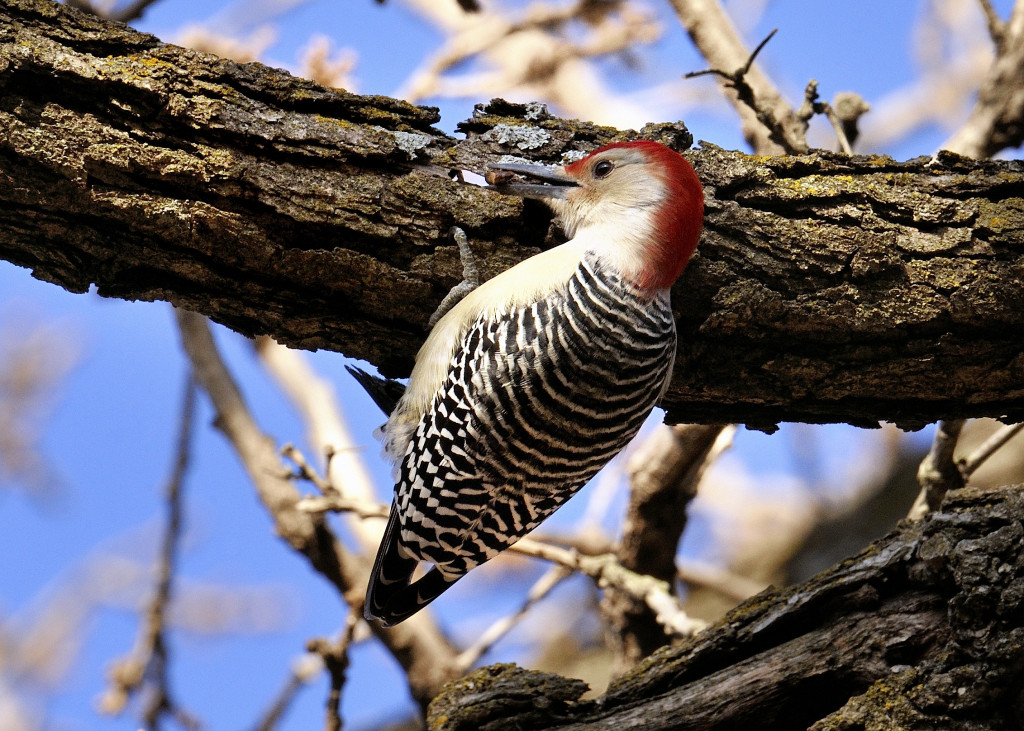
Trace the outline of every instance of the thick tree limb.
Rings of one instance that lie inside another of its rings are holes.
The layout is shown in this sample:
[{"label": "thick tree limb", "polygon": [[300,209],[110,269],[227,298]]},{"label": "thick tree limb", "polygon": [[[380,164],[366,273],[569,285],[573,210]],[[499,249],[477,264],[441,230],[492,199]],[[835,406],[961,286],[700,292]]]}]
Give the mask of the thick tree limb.
[{"label": "thick tree limb", "polygon": [[[543,208],[450,180],[449,170],[480,169],[507,153],[548,161],[628,133],[549,117],[537,107],[493,103],[460,127],[470,138],[459,142],[435,130],[436,111],[381,97],[364,97],[324,88],[258,64],[240,65],[173,46],[44,0],[12,0],[0,8],[0,257],[33,270],[35,276],[80,293],[95,284],[101,294],[129,299],[164,299],[205,314],[247,335],[268,334],[291,346],[332,349],[369,360],[394,376],[407,373],[430,313],[459,276],[458,254],[446,233],[454,223],[465,229],[487,277],[532,253],[544,238],[549,219]],[[849,157],[825,153],[761,159],[707,145],[690,156],[707,188],[707,231],[699,254],[674,291],[681,340],[673,383],[664,403],[673,421],[719,423],[733,420],[768,428],[781,419],[871,425],[884,418],[912,427],[941,418],[988,415],[1024,419],[1024,364],[1019,335],[1024,328],[1024,166],[1014,162],[976,162],[952,156],[898,163],[883,157]],[[680,126],[656,125],[640,133],[685,148],[690,135]]]},{"label": "thick tree limb", "polygon": [[431,729],[646,729],[793,729],[810,727],[819,730],[942,728],[952,730],[1017,728],[1023,661],[1019,648],[1024,631],[1024,532],[1019,517],[1024,511],[1024,486],[988,492],[967,489],[951,493],[944,509],[921,522],[909,522],[856,557],[796,588],[765,591],[692,640],[658,651],[630,673],[613,682],[606,694],[594,701],[579,701],[583,683],[504,666],[487,667],[454,683],[430,706]]}]

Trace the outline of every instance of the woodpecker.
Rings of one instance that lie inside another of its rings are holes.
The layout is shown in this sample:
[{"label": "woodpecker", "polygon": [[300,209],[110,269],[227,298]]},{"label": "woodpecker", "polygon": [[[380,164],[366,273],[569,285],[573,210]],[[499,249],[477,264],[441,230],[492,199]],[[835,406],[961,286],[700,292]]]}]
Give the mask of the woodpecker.
[{"label": "woodpecker", "polygon": [[[520,164],[492,164],[489,179],[500,192],[544,200],[555,213],[570,240],[502,272],[468,294],[437,322],[418,354],[410,380],[382,429],[385,452],[396,467],[395,495],[385,533],[372,572],[363,613],[391,627],[420,610],[469,571],[503,551],[544,520],[592,478],[635,435],[668,385],[677,347],[669,291],[696,248],[703,221],[703,192],[694,170],[681,155],[654,141],[612,143],[569,165],[554,168]],[[518,175],[536,182],[507,182]],[[420,564],[430,568],[415,579]]]}]

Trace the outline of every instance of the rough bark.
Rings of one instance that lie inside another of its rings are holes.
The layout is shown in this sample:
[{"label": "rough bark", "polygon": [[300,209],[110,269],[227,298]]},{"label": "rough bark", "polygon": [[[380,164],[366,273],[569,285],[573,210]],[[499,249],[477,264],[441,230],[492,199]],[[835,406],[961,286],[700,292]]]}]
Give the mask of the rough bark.
[{"label": "rough bark", "polygon": [[[503,153],[551,161],[565,152],[636,134],[551,117],[538,108],[494,102],[460,127],[469,139],[456,140],[434,129],[437,111],[381,97],[365,97],[319,86],[258,64],[241,65],[174,46],[44,0],[16,0],[0,8],[0,256],[71,291],[142,300],[164,299],[204,314],[246,335],[267,334],[295,347],[332,349],[373,362],[389,375],[407,374],[430,313],[461,273],[447,230],[455,223],[467,230],[486,277],[535,252],[545,239],[549,218],[544,208],[451,180],[450,170],[480,170]],[[884,157],[848,157],[827,153],[763,159],[706,145],[689,155],[707,187],[707,231],[697,257],[674,291],[681,336],[675,377],[664,404],[672,421],[714,423],[737,421],[768,428],[781,420],[870,424],[889,419],[912,428],[944,416],[1024,417],[1024,363],[1019,334],[1024,328],[1024,167],[1018,162],[977,162],[950,156],[899,163]],[[680,125],[650,125],[639,133],[685,148],[691,135]]]},{"label": "rough bark", "polygon": [[431,729],[575,729],[714,730],[743,728],[830,731],[927,729],[966,730],[1020,729],[1024,626],[1024,526],[1024,485],[987,492],[966,489],[951,493],[943,510],[920,522],[907,524],[853,558],[800,586],[784,590],[769,590],[741,605],[716,625],[686,643],[658,651],[595,700],[579,700],[585,684],[504,665],[487,667],[451,684],[432,704],[428,723]]}]

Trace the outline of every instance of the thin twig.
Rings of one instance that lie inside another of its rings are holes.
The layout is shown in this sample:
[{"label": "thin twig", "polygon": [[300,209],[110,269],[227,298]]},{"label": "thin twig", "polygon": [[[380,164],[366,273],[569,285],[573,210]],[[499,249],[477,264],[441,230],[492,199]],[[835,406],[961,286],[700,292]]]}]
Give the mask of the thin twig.
[{"label": "thin twig", "polygon": [[740,84],[745,84],[744,78],[749,72],[754,62],[761,51],[777,32],[779,28],[775,28],[763,39],[749,56],[743,66],[736,70],[730,73],[714,68],[710,68],[685,74],[684,78],[693,78],[710,74],[717,75],[727,80],[731,85]]},{"label": "thin twig", "polygon": [[355,498],[347,498],[333,495],[320,497],[312,496],[301,498],[296,505],[297,509],[314,514],[326,512],[333,512],[350,513],[362,518],[388,518],[390,510],[387,505],[379,503],[371,503]]},{"label": "thin twig", "polygon": [[311,640],[307,644],[307,650],[320,656],[330,677],[330,686],[325,711],[325,731],[340,731],[343,725],[340,713],[341,696],[345,684],[349,662],[348,650],[352,642],[356,627],[360,619],[360,611],[354,607],[346,619],[346,624],[340,638],[336,641],[319,638]]},{"label": "thin twig", "polygon": [[969,478],[989,457],[1024,428],[1024,422],[1013,425],[1004,425],[992,435],[966,458],[960,461],[959,470],[965,480]]},{"label": "thin twig", "polygon": [[273,731],[277,726],[301,689],[321,673],[325,667],[321,657],[314,653],[306,652],[293,663],[285,683],[258,723],[253,727],[255,731]]},{"label": "thin twig", "polygon": [[818,88],[818,82],[812,78],[805,88],[805,95],[803,104],[797,112],[797,117],[807,122],[814,114],[821,114],[825,115],[834,128],[842,152],[852,155],[852,149],[843,124],[829,103],[819,99]]},{"label": "thin twig", "polygon": [[612,587],[635,597],[644,602],[654,611],[657,620],[670,635],[689,636],[701,630],[707,625],[703,622],[688,617],[671,590],[669,583],[630,570],[622,565],[614,554],[588,556],[556,546],[545,544],[531,538],[523,538],[511,547],[513,551],[543,559],[579,572],[592,578],[601,589]]},{"label": "thin twig", "polygon": [[757,119],[768,129],[772,139],[792,153],[806,151],[806,142],[803,151],[786,139],[779,129],[777,121],[771,112],[763,105],[759,101],[754,89],[746,79],[756,57],[778,30],[777,28],[772,30],[748,57],[743,65],[731,72],[716,68],[711,68],[685,74],[683,78],[693,78],[708,74],[720,76],[724,80],[726,86],[734,90],[738,99],[756,114]]},{"label": "thin twig", "polygon": [[465,671],[469,669],[503,637],[515,627],[535,604],[547,596],[561,581],[572,575],[572,571],[564,566],[554,565],[537,580],[528,592],[526,599],[516,612],[498,620],[479,636],[477,640],[457,657],[456,662]]},{"label": "thin twig", "polygon": [[[676,425],[660,427],[641,444],[631,457],[626,468],[630,479],[630,497],[621,539],[614,553],[621,565],[637,573],[653,577],[673,586],[677,571],[676,556],[680,539],[686,526],[688,506],[707,467],[730,441],[736,427],[727,428],[720,425]],[[601,615],[607,627],[614,655],[614,674],[621,674],[669,640],[646,597],[625,594],[613,588],[606,592],[601,602]]]},{"label": "thin twig", "polygon": [[[256,350],[261,362],[301,417],[306,430],[308,442],[327,458],[322,479],[296,449],[289,456],[324,495],[334,492],[368,501],[375,501],[373,480],[362,456],[363,451],[348,425],[348,420],[332,384],[314,369],[309,360],[300,352],[286,347],[265,336],[256,340]],[[383,526],[374,521],[352,520],[347,525],[358,542],[360,551],[367,553],[375,551],[380,542]]]},{"label": "thin twig", "polygon": [[[796,154],[807,153],[806,125],[800,120],[767,75],[751,62],[751,57],[731,20],[719,0],[670,0],[675,12],[697,48],[713,69],[746,69],[741,84],[728,97],[742,120],[744,134],[757,154],[777,154],[781,151]],[[727,78],[729,73],[710,72]]]},{"label": "thin twig", "polygon": [[337,490],[312,467],[306,459],[303,453],[291,444],[286,444],[281,450],[281,455],[294,462],[298,470],[297,476],[310,482],[324,495],[341,497]]},{"label": "thin twig", "polygon": [[985,16],[989,33],[998,52],[1001,52],[1005,39],[1006,23],[1001,19],[990,1],[991,0],[979,0],[982,11]]},{"label": "thin twig", "polygon": [[[687,73],[683,78],[691,78],[710,74],[720,76],[724,81],[726,87],[733,89],[739,101],[753,112],[760,123],[768,130],[771,140],[783,147],[789,154],[799,154],[808,151],[806,136],[807,121],[791,111],[776,93],[777,103],[773,105],[763,102],[748,79],[755,58],[779,29],[773,29],[748,57],[743,65],[731,72],[712,67],[701,71]],[[780,118],[780,105],[788,113]],[[796,123],[796,127],[786,124],[791,120]]]},{"label": "thin twig", "polygon": [[168,657],[165,630],[165,620],[172,596],[178,548],[182,531],[182,490],[190,459],[195,407],[198,389],[195,379],[190,372],[185,387],[173,466],[165,491],[168,514],[159,554],[157,584],[146,611],[144,624],[135,647],[129,655],[115,663],[109,674],[112,685],[100,702],[105,711],[116,713],[122,710],[131,696],[147,686],[142,716],[147,729],[158,729],[163,715],[169,714],[186,728],[199,728],[199,722],[179,707],[172,699],[167,671]]}]

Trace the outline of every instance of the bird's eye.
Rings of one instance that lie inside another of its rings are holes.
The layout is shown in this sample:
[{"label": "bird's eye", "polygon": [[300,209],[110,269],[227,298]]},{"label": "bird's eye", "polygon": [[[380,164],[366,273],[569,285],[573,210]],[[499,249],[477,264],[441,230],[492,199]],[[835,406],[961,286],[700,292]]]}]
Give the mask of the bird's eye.
[{"label": "bird's eye", "polygon": [[612,162],[605,160],[597,163],[594,167],[594,176],[598,178],[603,178],[610,174],[614,168],[614,166]]}]

